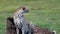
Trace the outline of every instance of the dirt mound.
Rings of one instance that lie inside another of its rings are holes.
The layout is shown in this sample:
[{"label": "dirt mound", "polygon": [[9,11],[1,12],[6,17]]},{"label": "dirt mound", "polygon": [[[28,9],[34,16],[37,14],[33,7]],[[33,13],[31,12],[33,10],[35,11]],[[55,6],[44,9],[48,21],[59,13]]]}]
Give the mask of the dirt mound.
[{"label": "dirt mound", "polygon": [[[16,34],[16,29],[15,25],[13,21],[13,18],[12,17],[8,17],[7,20],[7,34]],[[53,34],[55,33],[50,31],[46,28],[40,28],[37,26],[36,25],[33,31],[33,34]],[[20,34],[22,34],[21,28],[20,30]]]},{"label": "dirt mound", "polygon": [[35,31],[32,33],[37,34],[54,34],[54,32],[50,31],[46,28],[40,28],[37,26],[36,25],[33,31]]}]

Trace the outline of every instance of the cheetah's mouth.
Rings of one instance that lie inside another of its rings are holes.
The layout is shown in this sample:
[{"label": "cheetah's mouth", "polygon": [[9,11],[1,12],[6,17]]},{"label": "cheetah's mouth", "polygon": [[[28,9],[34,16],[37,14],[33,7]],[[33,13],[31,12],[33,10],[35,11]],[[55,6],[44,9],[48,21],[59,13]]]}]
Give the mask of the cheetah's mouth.
[{"label": "cheetah's mouth", "polygon": [[24,10],[24,13],[29,13],[29,10]]}]

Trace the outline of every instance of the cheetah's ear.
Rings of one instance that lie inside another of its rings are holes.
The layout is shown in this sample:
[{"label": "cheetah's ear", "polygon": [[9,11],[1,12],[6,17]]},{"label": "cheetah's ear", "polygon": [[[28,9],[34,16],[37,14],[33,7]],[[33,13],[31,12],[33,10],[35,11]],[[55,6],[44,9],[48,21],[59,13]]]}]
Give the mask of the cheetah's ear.
[{"label": "cheetah's ear", "polygon": [[24,6],[22,6],[18,8],[25,10],[27,8]]},{"label": "cheetah's ear", "polygon": [[21,8],[24,10],[27,8],[25,7]]}]

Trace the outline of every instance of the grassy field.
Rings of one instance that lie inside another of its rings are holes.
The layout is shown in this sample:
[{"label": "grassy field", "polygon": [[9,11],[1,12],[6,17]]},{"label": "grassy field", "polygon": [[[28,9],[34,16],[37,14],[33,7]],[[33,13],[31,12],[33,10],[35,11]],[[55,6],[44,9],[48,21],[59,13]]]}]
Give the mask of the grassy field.
[{"label": "grassy field", "polygon": [[58,33],[56,34],[60,34],[60,0],[0,0],[0,34],[5,34],[6,32],[6,18],[13,15],[13,14],[19,6],[23,6],[23,5],[28,7],[28,8],[30,11],[27,16],[26,14],[25,17],[28,21],[31,21],[35,24],[42,28],[48,28],[48,29],[53,31],[54,30]]}]

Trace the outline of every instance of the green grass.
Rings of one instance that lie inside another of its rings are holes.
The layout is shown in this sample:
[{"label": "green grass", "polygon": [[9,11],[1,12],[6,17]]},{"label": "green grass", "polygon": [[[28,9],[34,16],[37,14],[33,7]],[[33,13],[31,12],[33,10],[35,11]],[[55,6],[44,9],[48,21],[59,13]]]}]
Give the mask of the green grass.
[{"label": "green grass", "polygon": [[32,22],[40,27],[44,28],[48,28],[48,29],[53,31],[54,30],[58,33],[56,34],[60,34],[60,0],[0,0],[0,34],[5,34],[6,32],[6,18],[13,15],[13,14],[19,6],[23,6],[21,5],[27,6],[30,11],[27,16],[26,14],[25,17],[28,21],[32,21]]}]

